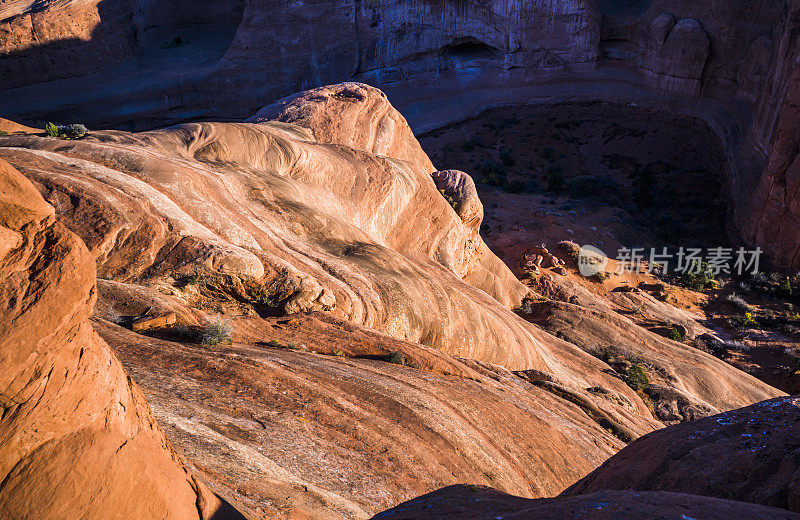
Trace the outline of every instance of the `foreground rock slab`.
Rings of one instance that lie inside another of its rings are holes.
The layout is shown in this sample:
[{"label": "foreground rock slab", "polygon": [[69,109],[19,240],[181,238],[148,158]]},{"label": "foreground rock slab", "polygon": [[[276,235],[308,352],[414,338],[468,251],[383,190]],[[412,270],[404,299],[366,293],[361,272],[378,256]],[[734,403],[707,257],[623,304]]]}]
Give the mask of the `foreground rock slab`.
[{"label": "foreground rock slab", "polygon": [[0,160],[0,353],[0,518],[6,520],[29,518],[45,519],[82,518],[86,519],[133,518],[202,519],[243,518],[187,471],[159,428],[140,390],[129,378],[105,342],[96,335],[88,321],[96,297],[94,264],[82,241],[56,221],[53,208],[44,202],[31,183],[5,161]]},{"label": "foreground rock slab", "polygon": [[[94,322],[99,332],[112,347],[143,390],[168,438],[219,493],[235,501],[238,508],[260,519],[296,515],[322,519],[364,519],[392,505],[449,484],[472,481],[523,496],[538,497],[555,495],[620,449],[625,444],[573,404],[527,382],[499,366],[452,358],[432,349],[406,342],[320,314],[279,320],[285,328],[269,331],[272,342],[208,346],[146,338],[98,318]],[[400,351],[414,367],[384,362],[375,352]],[[270,327],[262,320],[253,320],[243,326],[257,332]],[[320,354],[337,348],[347,349],[347,356]]]},{"label": "foreground rock slab", "polygon": [[800,513],[800,402],[799,396],[774,399],[710,417],[662,429],[635,441],[588,476],[565,491],[564,495],[577,495],[602,489],[662,490],[725,498],[785,508]]},{"label": "foreground rock slab", "polygon": [[800,516],[789,511],[757,505],[692,495],[666,492],[601,491],[573,497],[530,500],[504,494],[492,489],[479,486],[450,486],[399,505],[376,516],[371,520],[419,520],[435,518],[443,520],[481,520],[488,519],[521,520],[622,520],[662,519],[675,520],[701,519],[730,520],[797,520]]}]

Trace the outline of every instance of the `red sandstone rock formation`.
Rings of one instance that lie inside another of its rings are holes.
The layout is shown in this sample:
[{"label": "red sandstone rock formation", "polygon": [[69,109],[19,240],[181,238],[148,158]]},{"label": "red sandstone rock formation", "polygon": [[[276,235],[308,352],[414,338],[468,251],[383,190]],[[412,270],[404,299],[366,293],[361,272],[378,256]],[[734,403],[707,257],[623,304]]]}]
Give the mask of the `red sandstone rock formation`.
[{"label": "red sandstone rock formation", "polygon": [[[479,202],[466,187],[457,202],[474,208],[458,214],[438,191],[432,166],[402,119],[379,90],[358,84],[343,84],[302,93],[261,111],[292,122],[190,124],[147,133],[97,132],[80,141],[64,141],[32,136],[0,137],[0,154],[34,180],[68,226],[82,237],[97,260],[100,276],[123,282],[137,281],[180,296],[179,279],[200,269],[233,277],[226,290],[240,300],[250,298],[242,284],[254,284],[271,294],[283,312],[327,311],[352,323],[377,329],[399,339],[422,343],[450,355],[499,364],[511,370],[535,370],[556,383],[560,390],[607,411],[611,421],[634,437],[650,431],[655,424],[643,401],[576,338],[577,345],[551,336],[512,313],[528,291],[477,235]],[[665,383],[708,414],[780,395],[774,389],[696,350],[661,341],[656,365],[666,370]],[[599,338],[612,340],[613,320]],[[446,179],[454,173],[436,175],[447,194]],[[716,386],[696,383],[710,378],[720,381]]]},{"label": "red sandstone rock formation", "polygon": [[743,501],[800,511],[800,475],[797,455],[800,418],[800,400],[796,397],[784,397],[760,403],[741,409],[664,429],[635,441],[592,473],[567,490],[564,495],[574,496],[603,489],[616,489],[650,491],[662,490]]},{"label": "red sandstone rock formation", "polygon": [[[400,502],[447,485],[466,482],[489,485],[514,494],[530,497],[554,496],[625,445],[579,407],[543,389],[535,387],[502,367],[450,357],[421,345],[405,342],[315,312],[292,319],[251,319],[239,324],[236,343],[229,347],[212,347],[144,337],[111,323],[96,319],[95,328],[113,348],[144,392],[166,434],[223,497],[236,497],[236,506],[255,517],[282,518],[289,514],[321,519],[363,519]],[[386,352],[403,352],[408,367],[381,361]]]},{"label": "red sandstone rock formation", "polygon": [[114,518],[170,518],[174,519],[240,517],[190,474],[166,441],[140,391],[127,376],[117,358],[92,329],[88,321],[96,295],[93,262],[83,243],[56,220],[53,208],[44,202],[29,181],[4,161],[0,160],[0,367],[0,404],[3,410],[0,427],[0,519],[34,518],[57,519],[76,517],[97,519]]}]

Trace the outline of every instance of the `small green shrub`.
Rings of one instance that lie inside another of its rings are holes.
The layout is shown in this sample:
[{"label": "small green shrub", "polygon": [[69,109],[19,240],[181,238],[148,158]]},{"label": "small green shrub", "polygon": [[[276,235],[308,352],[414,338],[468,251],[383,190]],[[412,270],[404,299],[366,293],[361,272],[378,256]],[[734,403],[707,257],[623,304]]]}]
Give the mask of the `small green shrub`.
[{"label": "small green shrub", "polygon": [[180,273],[173,275],[173,277],[179,287],[196,286],[202,285],[208,283],[208,278],[206,274],[201,272],[197,272],[188,274],[184,273]]},{"label": "small green shrub", "polygon": [[777,288],[776,293],[781,297],[786,298],[790,298],[793,294],[793,287],[791,279],[789,277],[785,277],[779,284]]},{"label": "small green shrub", "polygon": [[604,362],[610,364],[615,361],[615,357],[614,353],[611,348],[607,347],[601,349],[597,349],[592,351],[592,355],[593,355]]},{"label": "small green shrub", "polygon": [[69,139],[78,139],[86,135],[88,129],[82,124],[70,124],[59,128],[61,135]]},{"label": "small green shrub", "polygon": [[64,139],[78,139],[84,137],[88,132],[87,128],[81,124],[55,125],[54,123],[48,122],[45,127],[45,132],[48,137]]},{"label": "small green shrub", "polygon": [[598,271],[598,272],[590,276],[589,279],[597,283],[603,283],[608,280],[611,276],[610,274],[604,271]]},{"label": "small green shrub", "polygon": [[475,137],[462,143],[462,150],[466,152],[474,150],[477,146],[483,146],[479,137]]},{"label": "small green shrub", "polygon": [[570,241],[560,241],[557,245],[566,256],[577,264],[580,254],[580,247],[577,243]]},{"label": "small green shrub", "polygon": [[384,361],[394,364],[401,365],[406,365],[406,357],[402,352],[398,351],[393,351],[384,356]]},{"label": "small green shrub", "polygon": [[717,283],[710,265],[706,262],[701,262],[698,272],[694,273],[686,271],[680,275],[680,282],[686,287],[695,291],[702,291],[708,288],[716,287]]},{"label": "small green shrub", "polygon": [[515,160],[508,150],[501,150],[499,156],[500,160],[504,165],[508,166],[512,166],[515,164]]},{"label": "small green shrub", "polygon": [[526,186],[524,182],[519,180],[514,180],[505,183],[504,188],[507,193],[514,194],[521,193],[525,190]]},{"label": "small green shrub", "polygon": [[506,173],[503,166],[492,161],[486,161],[482,167],[483,176],[481,178],[482,183],[494,186],[503,186],[506,181]]},{"label": "small green shrub", "polygon": [[746,312],[742,321],[742,326],[750,328],[755,328],[759,327],[759,323],[754,314],[750,312]]},{"label": "small green shrub", "polygon": [[442,195],[444,199],[448,202],[451,207],[455,210],[457,205],[455,201],[451,196],[446,193],[444,189],[439,189],[440,194]]},{"label": "small green shrub", "polygon": [[680,342],[684,339],[682,335],[678,329],[674,327],[670,327],[667,333],[666,337],[669,339]]},{"label": "small green shrub", "polygon": [[206,325],[203,329],[201,342],[205,345],[216,345],[224,343],[232,343],[232,327],[228,321],[218,318]]},{"label": "small green shrub", "polygon": [[634,364],[626,370],[624,378],[627,385],[635,391],[642,391],[649,387],[649,379],[643,368],[639,364]]},{"label": "small green shrub", "polygon": [[333,355],[337,357],[340,357],[345,358],[346,356],[345,352],[340,349],[337,349],[333,351]]}]

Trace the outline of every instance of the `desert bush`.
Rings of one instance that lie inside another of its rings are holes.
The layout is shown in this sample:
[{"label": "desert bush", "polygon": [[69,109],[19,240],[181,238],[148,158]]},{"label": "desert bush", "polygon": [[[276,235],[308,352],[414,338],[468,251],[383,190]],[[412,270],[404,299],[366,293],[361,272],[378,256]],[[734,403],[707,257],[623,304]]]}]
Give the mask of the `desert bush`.
[{"label": "desert bush", "polygon": [[64,136],[69,139],[77,139],[85,136],[88,130],[83,124],[70,124],[63,126],[59,127],[60,133]]},{"label": "desert bush", "polygon": [[684,339],[682,334],[680,332],[676,327],[670,327],[667,332],[666,337],[671,340],[680,342]]},{"label": "desert bush", "polygon": [[735,293],[733,293],[727,296],[726,300],[730,303],[735,307],[744,312],[753,312],[753,307],[746,302],[742,297]]},{"label": "desert bush", "polygon": [[760,324],[756,317],[754,313],[750,312],[745,312],[743,316],[735,317],[729,319],[729,323],[736,328],[759,328]]},{"label": "desert bush", "polygon": [[649,385],[649,379],[643,368],[639,364],[634,364],[627,369],[624,377],[626,384],[635,391],[644,391]]},{"label": "desert bush", "polygon": [[742,325],[746,327],[750,327],[755,328],[759,326],[759,323],[754,314],[750,312],[746,312],[742,321]]},{"label": "desert bush", "polygon": [[579,259],[580,253],[580,247],[577,243],[570,241],[562,241],[557,244],[559,248],[568,258],[577,263]]},{"label": "desert bush", "polygon": [[610,274],[604,271],[598,271],[598,272],[590,276],[589,279],[597,283],[603,283],[608,280],[611,276]]},{"label": "desert bush", "polygon": [[86,135],[88,131],[86,127],[82,124],[55,125],[54,123],[48,122],[45,127],[45,134],[49,137],[64,139],[79,139]]},{"label": "desert bush", "polygon": [[614,363],[616,360],[615,355],[612,349],[608,347],[601,349],[596,349],[592,351],[592,355],[593,355],[604,362],[608,364]]},{"label": "desert bush", "polygon": [[789,298],[793,297],[794,289],[791,277],[786,277],[781,280],[776,289],[776,294],[783,298]]},{"label": "desert bush", "polygon": [[520,193],[525,191],[526,185],[523,181],[517,180],[511,180],[513,181],[506,182],[504,186],[504,190],[509,193],[514,194]]},{"label": "desert bush", "polygon": [[697,273],[683,272],[680,277],[680,282],[686,287],[695,291],[702,291],[706,289],[715,287],[717,284],[714,274],[710,266],[707,262],[701,262],[700,268]]},{"label": "desert bush", "polygon": [[524,298],[519,308],[516,309],[517,312],[524,314],[533,314],[536,309],[536,305],[548,301],[546,298],[534,297],[529,295]]},{"label": "desert bush", "polygon": [[493,161],[486,161],[482,167],[483,176],[481,178],[481,182],[493,186],[498,186],[502,187],[506,182],[506,175],[505,170],[502,165],[498,164]]},{"label": "desert bush", "polygon": [[384,361],[394,364],[401,365],[406,365],[406,357],[402,352],[398,351],[392,351],[384,356]]},{"label": "desert bush", "polygon": [[559,163],[553,163],[548,166],[546,177],[547,181],[547,187],[549,190],[559,192],[563,190],[565,185],[565,180],[563,166]]},{"label": "desert bush", "polygon": [[277,307],[279,303],[280,299],[271,293],[266,288],[258,286],[260,287],[252,287],[247,290],[247,293],[250,299],[254,304],[265,307]]},{"label": "desert bush", "polygon": [[201,342],[205,345],[217,345],[223,343],[232,343],[232,327],[228,321],[217,318],[215,320],[207,324],[203,329]]},{"label": "desert bush", "polygon": [[515,164],[515,160],[508,150],[501,150],[499,156],[500,160],[504,165],[508,166],[512,166]]}]

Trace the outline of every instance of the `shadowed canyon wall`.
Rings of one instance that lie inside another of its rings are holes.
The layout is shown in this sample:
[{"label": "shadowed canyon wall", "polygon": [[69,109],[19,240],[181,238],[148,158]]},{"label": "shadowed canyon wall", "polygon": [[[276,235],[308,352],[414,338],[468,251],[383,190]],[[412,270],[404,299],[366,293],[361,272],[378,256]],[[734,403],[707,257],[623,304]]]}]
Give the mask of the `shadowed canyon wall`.
[{"label": "shadowed canyon wall", "polygon": [[145,128],[187,120],[244,118],[275,99],[303,89],[346,80],[358,80],[383,88],[417,130],[439,126],[494,105],[582,98],[650,104],[706,119],[720,135],[729,153],[732,236],[765,249],[778,267],[800,267],[800,217],[794,195],[797,150],[796,109],[799,2],[794,0],[692,2],[687,0],[480,1],[344,2],[327,0],[284,5],[273,0],[136,2],[128,0],[37,2],[3,0],[0,7],[0,114],[30,120],[79,120],[95,127],[126,125],[130,128]]}]

